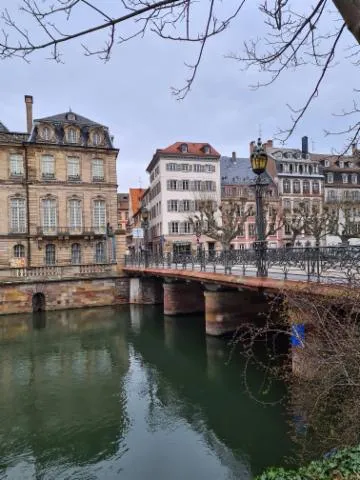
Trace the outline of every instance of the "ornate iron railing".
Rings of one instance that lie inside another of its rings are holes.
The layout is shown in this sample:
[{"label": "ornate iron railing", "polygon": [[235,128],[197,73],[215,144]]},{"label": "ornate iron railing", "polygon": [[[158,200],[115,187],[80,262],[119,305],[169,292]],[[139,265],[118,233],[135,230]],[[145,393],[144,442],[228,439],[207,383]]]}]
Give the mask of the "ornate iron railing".
[{"label": "ornate iron railing", "polygon": [[[328,283],[335,283],[360,284],[360,246],[339,246],[337,247],[287,247],[266,249],[260,252],[261,260],[265,265],[268,277],[277,279],[321,282]],[[125,266],[133,267],[141,269],[155,267],[157,268],[191,270],[247,276],[257,276],[259,268],[259,251],[254,249],[241,249],[239,250],[218,251],[210,252],[200,251],[195,254],[154,254],[145,251],[138,254],[129,255],[125,257]]]}]

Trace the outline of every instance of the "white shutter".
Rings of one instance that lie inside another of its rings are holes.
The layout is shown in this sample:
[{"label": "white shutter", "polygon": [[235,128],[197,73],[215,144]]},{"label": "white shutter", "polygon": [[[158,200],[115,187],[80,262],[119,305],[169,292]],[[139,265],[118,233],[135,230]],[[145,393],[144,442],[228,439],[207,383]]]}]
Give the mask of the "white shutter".
[{"label": "white shutter", "polygon": [[184,201],[180,200],[178,206],[178,210],[179,212],[183,212],[184,210]]},{"label": "white shutter", "polygon": [[167,211],[170,212],[171,210],[171,200],[168,200],[167,203]]}]

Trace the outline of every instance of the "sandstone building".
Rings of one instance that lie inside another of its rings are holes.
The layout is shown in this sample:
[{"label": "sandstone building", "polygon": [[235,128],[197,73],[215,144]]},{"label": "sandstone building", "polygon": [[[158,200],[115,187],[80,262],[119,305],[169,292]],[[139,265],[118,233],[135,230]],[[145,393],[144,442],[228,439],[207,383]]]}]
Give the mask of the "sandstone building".
[{"label": "sandstone building", "polygon": [[33,120],[32,115],[33,97],[25,96],[27,116],[27,133],[11,132],[0,122],[0,201],[1,205],[0,222],[0,266],[30,266],[111,263],[116,261],[117,239],[117,200],[116,161],[118,149],[114,148],[108,128],[71,111]]}]

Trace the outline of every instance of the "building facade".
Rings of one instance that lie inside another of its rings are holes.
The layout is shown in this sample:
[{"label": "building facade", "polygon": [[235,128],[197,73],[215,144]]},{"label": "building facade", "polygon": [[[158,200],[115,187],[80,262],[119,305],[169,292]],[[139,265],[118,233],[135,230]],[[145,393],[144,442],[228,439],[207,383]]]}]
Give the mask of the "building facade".
[{"label": "building facade", "polygon": [[5,188],[1,189],[0,199],[5,207],[1,215],[0,266],[23,265],[30,266],[108,263],[116,262],[118,225],[117,212],[116,160],[118,151],[113,145],[108,128],[70,111],[65,113],[32,120],[32,96],[25,96],[28,132],[20,134],[8,132],[3,125],[0,137],[0,181]]},{"label": "building facade", "polygon": [[[255,215],[256,211],[254,182],[255,184],[255,175],[252,170],[249,158],[238,158],[234,151],[231,157],[221,156],[221,193],[222,203],[231,202],[242,202],[244,208],[244,212],[252,212],[252,215],[247,216],[244,224],[242,234],[234,239],[231,244],[233,249],[251,248],[256,238],[256,222]],[[268,184],[264,194],[264,209],[266,217],[266,232],[270,232],[270,222],[275,221],[274,234],[267,236],[267,240],[269,248],[274,248],[282,246],[283,238],[283,228],[279,225],[279,229],[276,223],[281,220],[281,204],[276,185],[274,181],[266,171],[262,178]]]},{"label": "building facade", "polygon": [[[360,230],[360,153],[353,145],[352,154],[342,156],[327,154],[313,154],[312,159],[318,162],[324,174],[324,205],[331,209],[336,209],[339,216],[339,223],[344,226],[348,223],[353,230],[354,238],[349,241],[353,244],[359,244]],[[341,243],[341,238],[334,234],[329,233],[326,237],[326,244],[331,246]],[[347,209],[348,220],[345,220],[344,213]]]},{"label": "building facade", "polygon": [[129,194],[127,193],[118,193],[117,196],[117,202],[118,224],[118,229],[124,231],[125,231],[128,223],[129,217]]},{"label": "building facade", "polygon": [[150,232],[149,241],[152,251],[157,252],[191,253],[200,242],[206,250],[215,250],[215,241],[206,237],[200,238],[195,236],[189,219],[198,209],[198,202],[204,199],[211,199],[219,205],[221,198],[220,173],[220,155],[210,144],[204,143],[177,142],[166,148],[157,150],[147,168],[150,178],[150,186],[147,203],[150,215]]},{"label": "building facade", "polygon": [[[308,205],[309,211],[321,211],[324,192],[324,176],[318,161],[314,160],[311,156],[308,149],[308,137],[302,137],[302,149],[292,148],[279,148],[274,146],[271,139],[265,145],[269,160],[267,170],[277,186],[279,196],[284,214],[288,216],[296,215],[296,211],[300,203]],[[301,235],[296,239],[296,246],[314,246],[316,240],[304,230]],[[292,231],[288,224],[284,224],[283,239],[284,245],[288,245],[292,237]],[[253,144],[249,146],[252,148]]]}]

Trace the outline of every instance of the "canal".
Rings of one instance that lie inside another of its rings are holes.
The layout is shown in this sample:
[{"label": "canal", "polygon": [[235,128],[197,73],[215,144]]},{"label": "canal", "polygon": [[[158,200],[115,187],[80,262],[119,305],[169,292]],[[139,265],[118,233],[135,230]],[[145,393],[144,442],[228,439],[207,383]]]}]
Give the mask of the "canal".
[{"label": "canal", "polygon": [[[172,479],[241,480],[251,479],[269,465],[284,465],[291,448],[284,406],[265,406],[253,399],[245,392],[243,379],[244,361],[235,351],[229,360],[230,348],[228,340],[208,338],[204,335],[204,324],[201,317],[164,318],[160,308],[151,306],[125,306],[0,317],[0,480],[55,479],[93,480],[97,479],[148,480]],[[251,389],[261,393],[264,375],[251,366],[247,369],[247,380]],[[284,393],[284,386],[273,384],[272,398],[280,398]]]}]

